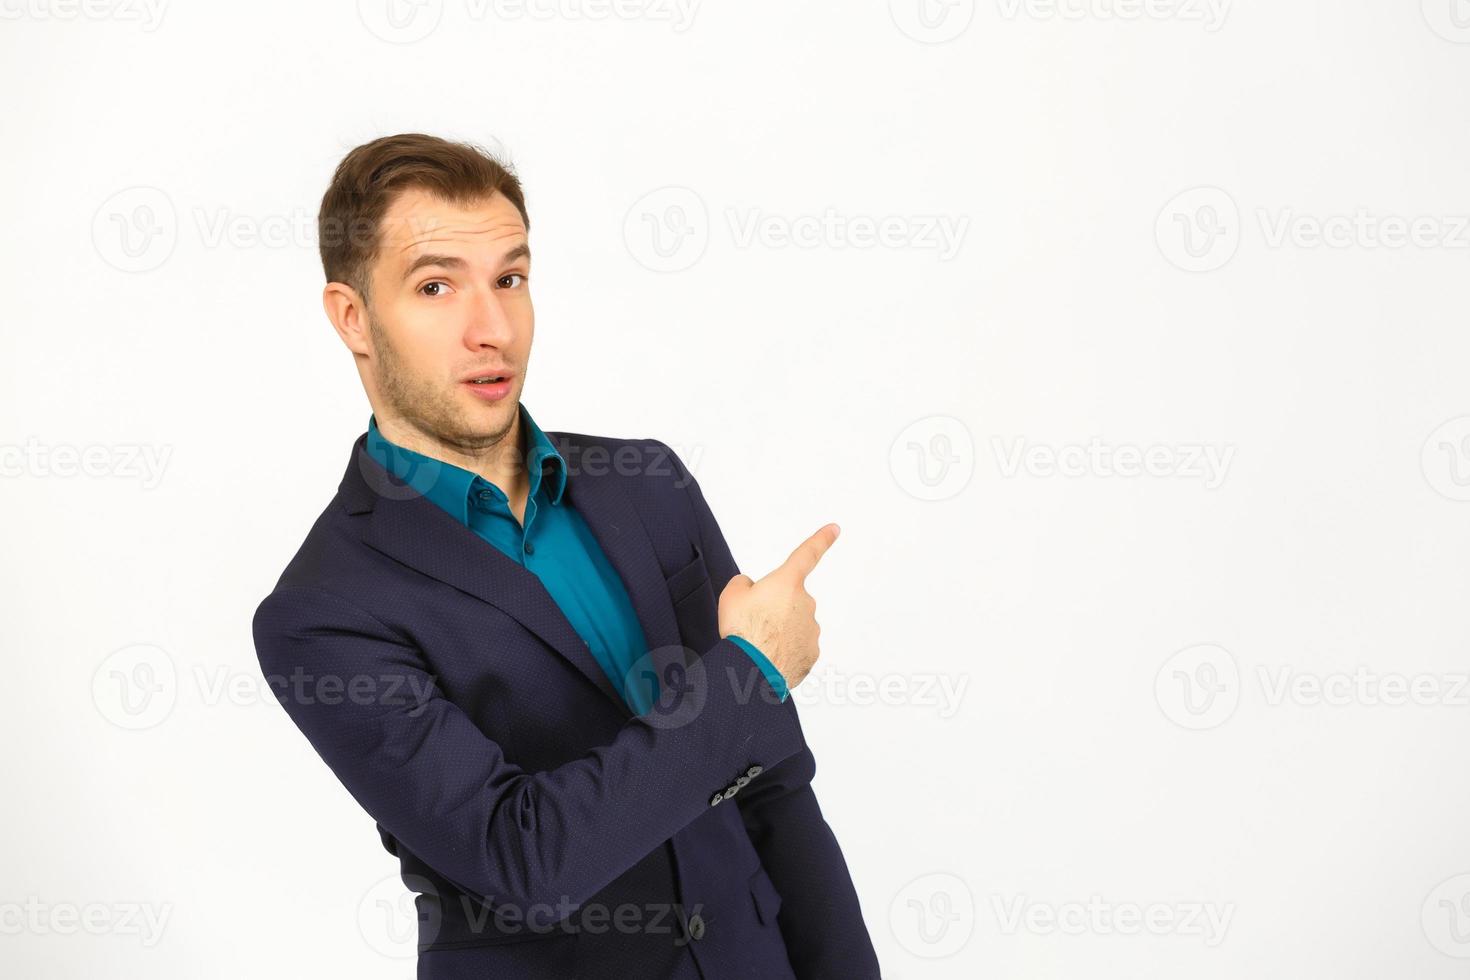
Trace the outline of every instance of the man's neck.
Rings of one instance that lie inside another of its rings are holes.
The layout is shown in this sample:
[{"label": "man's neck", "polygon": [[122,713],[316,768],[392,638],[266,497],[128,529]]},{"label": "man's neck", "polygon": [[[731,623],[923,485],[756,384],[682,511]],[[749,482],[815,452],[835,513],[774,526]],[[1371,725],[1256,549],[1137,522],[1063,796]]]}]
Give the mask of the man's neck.
[{"label": "man's neck", "polygon": [[470,452],[443,443],[426,435],[415,427],[391,419],[386,426],[383,419],[378,419],[378,429],[390,442],[417,453],[452,464],[475,473],[496,486],[507,496],[512,511],[519,519],[524,510],[530,487],[529,475],[526,469],[527,449],[525,443],[528,436],[518,405],[511,429],[501,441],[482,450]]}]

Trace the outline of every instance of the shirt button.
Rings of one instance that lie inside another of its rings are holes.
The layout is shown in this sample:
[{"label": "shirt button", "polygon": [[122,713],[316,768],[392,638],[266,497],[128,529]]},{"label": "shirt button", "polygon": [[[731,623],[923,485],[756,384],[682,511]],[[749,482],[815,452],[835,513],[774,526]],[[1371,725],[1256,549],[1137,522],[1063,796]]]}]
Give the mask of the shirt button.
[{"label": "shirt button", "polygon": [[493,498],[493,491],[487,489],[479,491],[478,495],[480,499],[488,501]]},{"label": "shirt button", "polygon": [[527,540],[524,545],[524,549],[526,554],[534,554],[535,549],[533,543]]},{"label": "shirt button", "polygon": [[692,939],[699,940],[705,935],[705,923],[703,919],[698,913],[691,916],[688,922],[688,932]]}]

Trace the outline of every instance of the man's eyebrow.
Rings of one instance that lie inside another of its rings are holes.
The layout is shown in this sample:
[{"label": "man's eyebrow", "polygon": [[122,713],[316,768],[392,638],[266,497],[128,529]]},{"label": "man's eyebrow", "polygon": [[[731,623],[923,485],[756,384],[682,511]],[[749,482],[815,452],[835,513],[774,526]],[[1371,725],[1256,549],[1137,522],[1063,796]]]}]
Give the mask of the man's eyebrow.
[{"label": "man's eyebrow", "polygon": [[[450,269],[463,270],[467,264],[461,257],[432,253],[428,253],[417,256],[402,275],[406,279],[425,266],[435,265]],[[523,242],[504,254],[500,262],[501,265],[506,265],[521,259],[530,257],[529,243]]]},{"label": "man's eyebrow", "polygon": [[466,264],[460,257],[437,254],[427,253],[419,256],[412,262],[403,275],[404,280],[408,278],[421,268],[432,265],[455,269],[463,269]]}]

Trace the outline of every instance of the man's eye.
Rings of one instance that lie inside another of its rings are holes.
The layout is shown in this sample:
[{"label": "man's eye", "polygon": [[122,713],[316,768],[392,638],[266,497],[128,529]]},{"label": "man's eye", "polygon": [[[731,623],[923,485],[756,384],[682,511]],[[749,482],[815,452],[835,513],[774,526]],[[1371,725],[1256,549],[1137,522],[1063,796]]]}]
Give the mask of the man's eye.
[{"label": "man's eye", "polygon": [[443,291],[447,288],[447,284],[439,281],[431,281],[421,286],[419,291],[423,293],[427,290],[437,290],[426,294],[432,298],[443,295]]},{"label": "man's eye", "polygon": [[[503,288],[515,288],[525,282],[526,276],[519,274],[509,274],[500,278],[496,283]],[[508,284],[510,280],[516,280],[516,282]]]}]

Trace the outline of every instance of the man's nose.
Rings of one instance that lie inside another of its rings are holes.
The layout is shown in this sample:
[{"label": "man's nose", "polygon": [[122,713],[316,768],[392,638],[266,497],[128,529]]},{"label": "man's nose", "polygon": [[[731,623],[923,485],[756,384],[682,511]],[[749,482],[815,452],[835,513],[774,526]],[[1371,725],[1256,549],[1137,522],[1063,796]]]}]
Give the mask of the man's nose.
[{"label": "man's nose", "polygon": [[513,331],[513,325],[495,292],[491,291],[485,298],[476,304],[471,320],[466,329],[465,343],[471,348],[487,346],[503,347],[510,341]]}]

